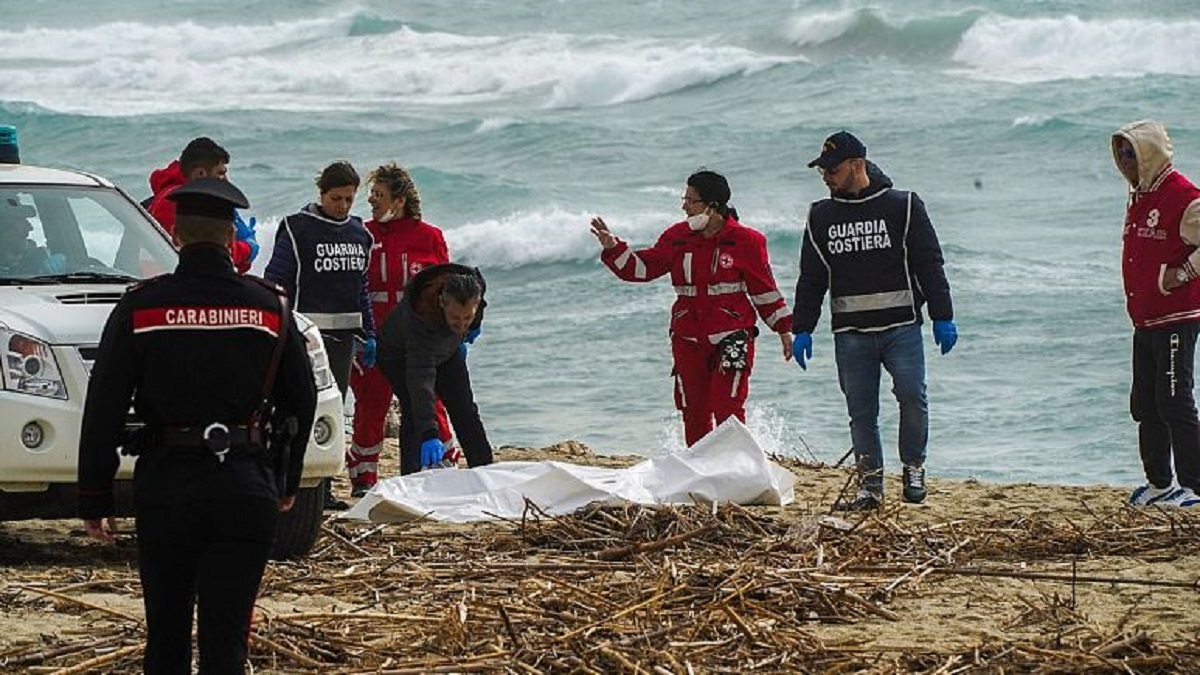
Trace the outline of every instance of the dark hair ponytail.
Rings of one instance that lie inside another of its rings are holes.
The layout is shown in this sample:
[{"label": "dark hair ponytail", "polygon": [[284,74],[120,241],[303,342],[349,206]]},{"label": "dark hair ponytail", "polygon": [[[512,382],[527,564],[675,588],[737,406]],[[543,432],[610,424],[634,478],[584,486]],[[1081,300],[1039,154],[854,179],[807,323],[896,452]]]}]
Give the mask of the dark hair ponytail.
[{"label": "dark hair ponytail", "polygon": [[700,169],[688,177],[686,184],[694,189],[700,199],[724,217],[731,217],[738,221],[737,211],[729,202],[731,195],[730,187],[725,177],[717,172],[705,169]]}]

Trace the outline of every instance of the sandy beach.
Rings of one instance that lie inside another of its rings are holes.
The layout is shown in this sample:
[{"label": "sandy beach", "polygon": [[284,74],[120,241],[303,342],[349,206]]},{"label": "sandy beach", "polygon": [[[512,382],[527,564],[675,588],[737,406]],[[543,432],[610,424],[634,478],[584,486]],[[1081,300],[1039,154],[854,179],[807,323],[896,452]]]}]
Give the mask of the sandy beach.
[{"label": "sandy beach", "polygon": [[[930,478],[930,497],[924,505],[901,504],[896,476],[889,476],[889,498],[878,514],[833,515],[828,507],[851,476],[846,469],[785,461],[796,476],[796,502],[786,507],[699,507],[598,509],[558,519],[530,512],[522,523],[375,525],[329,520],[312,556],[302,561],[271,564],[261,593],[251,653],[256,672],[1177,672],[1200,670],[1200,560],[1195,513],[1124,507],[1124,491],[1113,488],[991,484]],[[85,539],[75,521],[30,521],[0,525],[0,668],[13,672],[138,672],[144,628],[133,541],[106,548]],[[640,458],[597,456],[581,444],[568,442],[541,449],[501,448],[498,459],[545,459],[622,466]]]}]

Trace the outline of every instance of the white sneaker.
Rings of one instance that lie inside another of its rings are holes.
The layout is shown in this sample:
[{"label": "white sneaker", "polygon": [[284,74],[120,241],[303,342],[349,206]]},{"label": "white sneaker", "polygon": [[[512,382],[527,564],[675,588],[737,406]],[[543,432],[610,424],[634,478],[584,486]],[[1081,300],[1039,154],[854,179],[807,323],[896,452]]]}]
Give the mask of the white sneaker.
[{"label": "white sneaker", "polygon": [[1182,508],[1200,506],[1200,499],[1191,488],[1182,487],[1173,491],[1168,495],[1152,503],[1156,505],[1166,507],[1178,507]]},{"label": "white sneaker", "polygon": [[1173,485],[1163,488],[1159,488],[1150,483],[1148,483],[1135,489],[1127,500],[1128,504],[1134,506],[1145,506],[1158,503],[1178,490]]}]

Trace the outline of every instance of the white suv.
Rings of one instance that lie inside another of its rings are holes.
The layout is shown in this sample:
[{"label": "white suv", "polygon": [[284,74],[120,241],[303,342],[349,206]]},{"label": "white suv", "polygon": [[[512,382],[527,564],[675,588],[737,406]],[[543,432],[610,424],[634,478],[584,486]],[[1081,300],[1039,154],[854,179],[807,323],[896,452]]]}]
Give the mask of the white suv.
[{"label": "white suv", "polygon": [[[167,235],[135,201],[107,180],[90,174],[0,163],[0,519],[67,518],[76,516],[77,452],[84,399],[99,338],[110,311],[131,284],[174,269],[178,257]],[[321,527],[323,501],[322,480],[339,474],[343,467],[343,408],[317,329],[299,314],[296,323],[305,336],[319,391],[315,424],[306,455],[304,476],[295,508],[281,519],[274,554],[279,559],[308,553]],[[120,515],[131,514],[132,458],[121,461],[116,494]],[[139,425],[131,410],[130,428]]]}]

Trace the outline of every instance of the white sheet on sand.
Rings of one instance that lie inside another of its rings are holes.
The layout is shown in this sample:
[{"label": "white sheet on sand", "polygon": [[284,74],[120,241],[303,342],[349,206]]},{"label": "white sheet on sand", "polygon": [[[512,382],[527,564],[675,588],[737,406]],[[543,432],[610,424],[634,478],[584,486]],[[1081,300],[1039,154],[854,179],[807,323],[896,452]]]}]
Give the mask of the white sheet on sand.
[{"label": "white sheet on sand", "polygon": [[783,505],[793,501],[794,475],[770,460],[749,430],[738,419],[732,417],[686,451],[654,458],[623,469],[584,466],[556,461],[526,462],[503,462],[467,470],[436,470],[382,480],[343,516],[347,518],[376,522],[400,522],[424,516],[437,521],[466,522],[499,518],[521,518],[527,498],[550,515],[567,514],[592,502],[657,504],[731,502],[742,504]]}]

